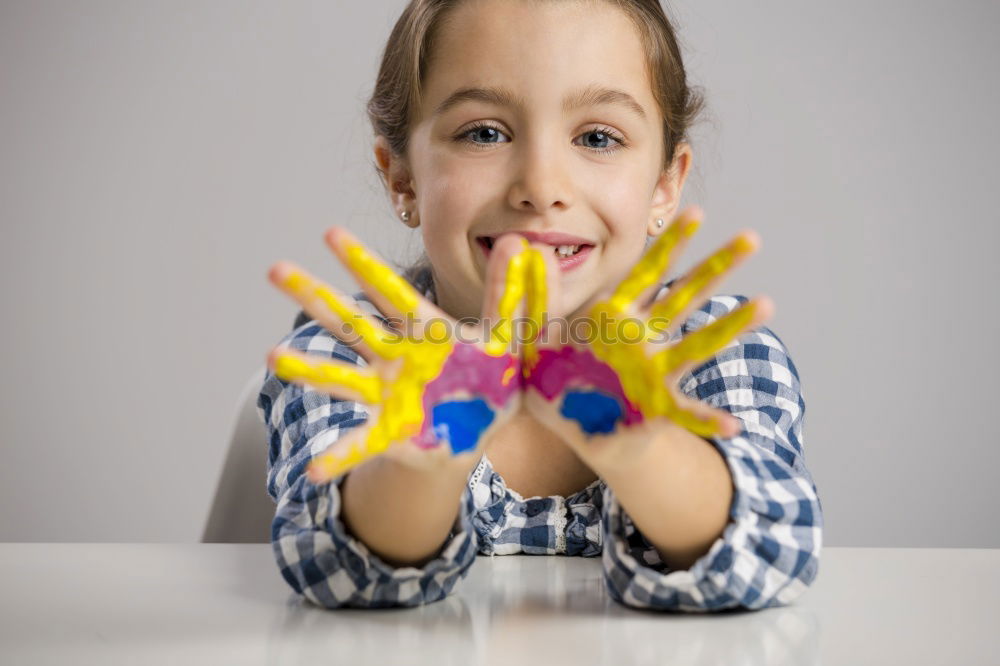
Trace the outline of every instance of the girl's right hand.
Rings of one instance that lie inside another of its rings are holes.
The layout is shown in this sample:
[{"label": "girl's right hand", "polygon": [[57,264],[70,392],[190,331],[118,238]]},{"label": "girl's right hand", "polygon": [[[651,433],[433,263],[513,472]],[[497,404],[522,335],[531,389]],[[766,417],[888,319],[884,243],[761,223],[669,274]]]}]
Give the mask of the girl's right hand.
[{"label": "girl's right hand", "polygon": [[498,239],[491,253],[487,274],[482,321],[494,323],[488,334],[481,325],[459,323],[420,295],[414,288],[373,255],[347,231],[334,227],[324,237],[329,247],[352,274],[372,302],[390,320],[388,327],[358,308],[354,302],[290,262],[276,262],[269,271],[269,280],[299,303],[320,324],[354,350],[367,362],[367,367],[323,358],[285,347],[275,347],[268,356],[268,367],[281,379],[315,388],[336,398],[364,403],[370,408],[368,422],[343,437],[310,461],[305,473],[311,483],[322,484],[381,454],[413,468],[428,470],[454,465],[471,472],[490,433],[513,413],[519,405],[521,364],[513,351],[512,321],[522,300],[525,261],[534,251],[522,240],[511,237]]}]

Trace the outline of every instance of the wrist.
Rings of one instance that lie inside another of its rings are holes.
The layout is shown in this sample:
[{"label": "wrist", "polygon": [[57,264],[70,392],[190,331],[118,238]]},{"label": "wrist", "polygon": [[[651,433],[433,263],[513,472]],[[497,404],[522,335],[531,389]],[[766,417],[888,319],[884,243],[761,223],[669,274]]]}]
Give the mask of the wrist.
[{"label": "wrist", "polygon": [[662,418],[658,418],[646,422],[645,427],[621,435],[641,439],[639,443],[608,442],[607,453],[617,449],[630,451],[630,455],[603,455],[600,460],[593,460],[594,468],[609,485],[623,487],[629,485],[629,480],[645,477],[652,470],[661,470],[665,459],[670,459],[675,456],[679,446],[690,446],[692,438],[704,443],[698,436],[673,422]]},{"label": "wrist", "polygon": [[439,456],[439,460],[429,460],[425,458],[419,466],[395,459],[390,456],[380,456],[369,461],[375,474],[391,477],[392,482],[408,487],[435,488],[448,489],[461,486],[478,463],[479,455],[466,454],[454,455],[443,449],[432,453],[425,453],[424,456]]},{"label": "wrist", "polygon": [[341,487],[342,503],[341,519],[347,532],[357,539],[384,561],[394,567],[409,566],[421,567],[438,553],[450,534],[461,511],[461,504],[467,478],[461,466],[441,464],[435,467],[413,467],[387,456],[380,456],[352,469]]}]

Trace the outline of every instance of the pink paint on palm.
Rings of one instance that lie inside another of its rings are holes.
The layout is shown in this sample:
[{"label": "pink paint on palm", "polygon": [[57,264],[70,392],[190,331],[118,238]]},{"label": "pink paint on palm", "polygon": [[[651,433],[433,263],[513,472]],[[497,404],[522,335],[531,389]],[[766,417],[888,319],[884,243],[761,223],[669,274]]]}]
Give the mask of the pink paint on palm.
[{"label": "pink paint on palm", "polygon": [[623,421],[626,426],[643,421],[641,412],[625,395],[622,385],[616,372],[606,364],[598,359],[588,350],[582,350],[568,345],[556,350],[542,349],[537,362],[529,375],[525,380],[525,384],[534,388],[550,402],[570,389],[599,391],[618,399],[623,408]]},{"label": "pink paint on palm", "polygon": [[440,374],[426,385],[422,401],[425,417],[420,432],[413,442],[422,448],[431,448],[439,445],[430,416],[434,406],[446,401],[479,398],[485,400],[493,410],[502,409],[509,401],[514,392],[520,389],[521,378],[518,360],[509,353],[498,357],[487,354],[474,344],[456,342],[451,354],[446,360]]}]

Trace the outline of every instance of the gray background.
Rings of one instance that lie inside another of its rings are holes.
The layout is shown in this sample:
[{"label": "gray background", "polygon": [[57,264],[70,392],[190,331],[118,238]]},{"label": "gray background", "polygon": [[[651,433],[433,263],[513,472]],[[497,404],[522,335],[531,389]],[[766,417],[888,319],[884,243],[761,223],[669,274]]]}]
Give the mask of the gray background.
[{"label": "gray background", "polygon": [[[0,412],[0,539],[7,541],[197,541],[209,510],[241,388],[294,320],[296,305],[267,283],[266,270],[276,259],[289,258],[342,287],[351,286],[321,241],[331,224],[345,224],[389,258],[404,263],[418,255],[418,241],[397,221],[373,171],[370,132],[363,113],[385,40],[404,2],[30,1],[0,3],[0,306],[4,315]],[[1000,6],[992,2],[734,2],[689,0],[674,3],[691,77],[708,91],[709,113],[695,131],[695,167],[685,198],[703,205],[708,217],[678,270],[688,267],[745,226],[759,230],[763,249],[721,286],[726,293],[769,294],[778,306],[770,325],[786,343],[803,379],[806,458],[825,506],[825,545],[1000,547],[997,435],[993,425],[997,370],[997,160],[1000,150],[998,77]]]}]

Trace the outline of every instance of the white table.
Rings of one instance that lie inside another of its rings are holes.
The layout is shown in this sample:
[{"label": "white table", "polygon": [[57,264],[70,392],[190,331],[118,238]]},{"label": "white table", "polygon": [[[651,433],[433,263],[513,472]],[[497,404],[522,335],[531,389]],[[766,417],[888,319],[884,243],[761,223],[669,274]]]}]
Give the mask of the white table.
[{"label": "white table", "polygon": [[634,611],[616,604],[604,590],[599,560],[556,556],[480,556],[448,599],[413,609],[328,611],[302,601],[281,578],[268,544],[128,544],[0,543],[0,664],[435,664],[765,664],[769,666],[821,664],[1000,664],[1000,549],[894,549],[824,548],[818,578],[801,599],[789,607],[703,616]]}]

